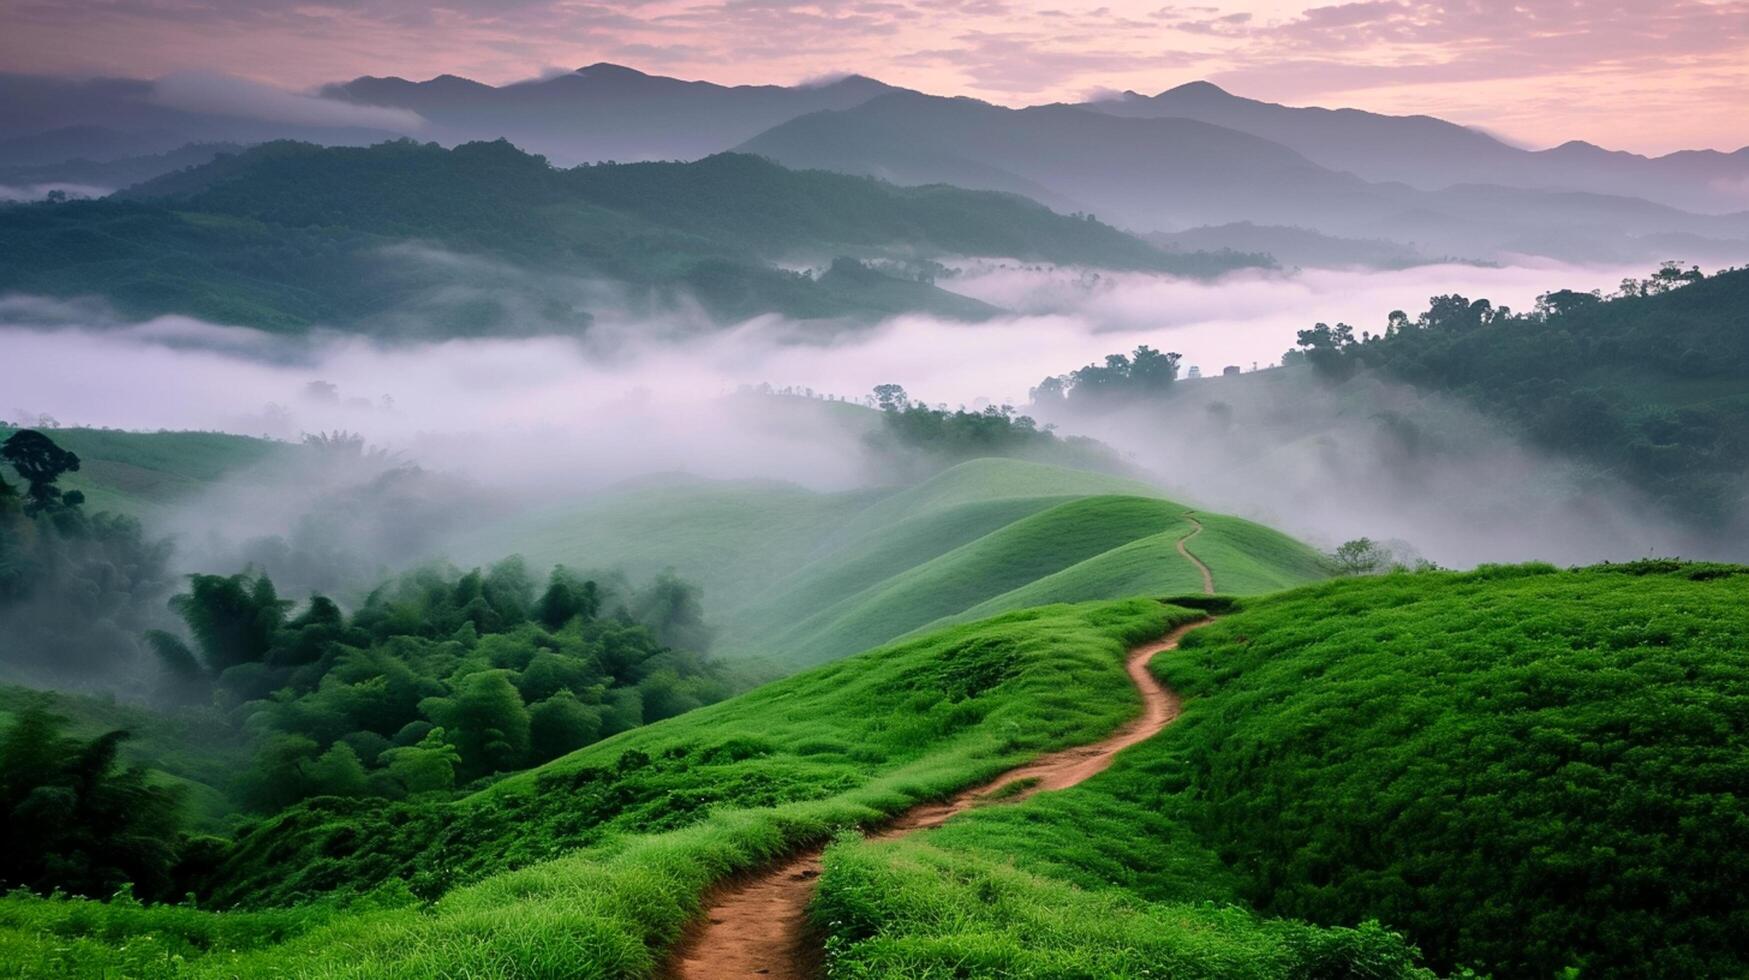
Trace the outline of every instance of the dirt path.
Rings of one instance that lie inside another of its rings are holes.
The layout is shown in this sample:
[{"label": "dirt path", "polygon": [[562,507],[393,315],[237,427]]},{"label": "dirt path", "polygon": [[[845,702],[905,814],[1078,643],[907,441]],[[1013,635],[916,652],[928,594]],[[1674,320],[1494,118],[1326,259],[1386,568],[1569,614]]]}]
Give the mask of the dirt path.
[{"label": "dirt path", "polygon": [[1203,583],[1203,592],[1212,596],[1215,592],[1212,573],[1208,566],[1189,551],[1187,545],[1189,541],[1203,531],[1203,526],[1191,513],[1186,513],[1184,518],[1195,526],[1192,531],[1176,542],[1176,547],[1179,553],[1196,567],[1201,575]]},{"label": "dirt path", "polygon": [[[683,940],[668,963],[664,976],[692,980],[753,976],[790,980],[807,980],[819,974],[820,950],[807,928],[806,911],[821,870],[822,848],[814,847],[715,895],[699,925]],[[1024,785],[1001,796],[1003,802],[1016,802],[1039,792],[1069,788],[1105,770],[1119,752],[1153,736],[1179,715],[1179,699],[1148,672],[1148,662],[1158,653],[1175,648],[1186,633],[1213,620],[1206,619],[1177,628],[1164,639],[1130,650],[1125,669],[1143,698],[1143,714],[1101,742],[1054,752],[943,802],[919,804],[868,837],[880,841],[943,824],[951,817],[988,801],[990,796],[1018,781]]]}]

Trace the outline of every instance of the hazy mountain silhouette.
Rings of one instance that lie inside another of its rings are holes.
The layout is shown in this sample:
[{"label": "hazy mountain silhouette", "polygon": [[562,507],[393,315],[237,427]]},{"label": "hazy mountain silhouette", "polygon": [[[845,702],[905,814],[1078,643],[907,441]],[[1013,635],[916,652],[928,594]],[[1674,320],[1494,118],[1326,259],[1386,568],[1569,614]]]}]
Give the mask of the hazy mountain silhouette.
[{"label": "hazy mountain silhouette", "polygon": [[1556,188],[1640,197],[1689,210],[1718,213],[1749,208],[1749,147],[1728,154],[1710,150],[1684,151],[1652,158],[1575,141],[1539,152],[1516,147],[1480,131],[1426,115],[1392,116],[1347,108],[1293,107],[1236,96],[1209,82],[1192,82],[1147,97],[1130,91],[1115,98],[1086,103],[1086,107],[1109,114],[1134,118],[1190,118],[1249,133],[1290,147],[1318,164],[1373,180],[1396,181],[1432,191],[1457,183],[1484,183],[1526,188]]},{"label": "hazy mountain silhouette", "polygon": [[396,77],[365,77],[323,89],[323,96],[355,103],[412,110],[428,120],[433,128],[420,136],[448,143],[504,138],[563,165],[611,160],[623,162],[666,159],[695,160],[732,147],[766,129],[797,116],[821,110],[849,108],[896,89],[878,81],[854,75],[827,82],[796,86],[758,85],[728,86],[647,74],[623,66],[601,63],[558,76],[496,87],[448,74],[419,83]]},{"label": "hazy mountain silhouette", "polygon": [[777,126],[741,146],[785,164],[874,175],[900,183],[944,182],[1024,193],[1060,209],[1087,210],[1120,227],[1157,232],[1237,222],[1297,226],[1344,237],[1379,238],[1417,246],[1421,254],[1486,258],[1508,250],[1601,261],[1662,258],[1652,236],[1682,235],[1695,249],[1684,256],[1694,260],[1740,260],[1749,247],[1749,215],[1701,216],[1638,198],[1571,191],[1552,192],[1482,184],[1460,184],[1429,192],[1404,182],[1372,182],[1319,164],[1282,143],[1208,122],[1176,117],[1123,116],[1065,104],[1013,110],[973,100],[894,93],[846,110],[815,113]]}]

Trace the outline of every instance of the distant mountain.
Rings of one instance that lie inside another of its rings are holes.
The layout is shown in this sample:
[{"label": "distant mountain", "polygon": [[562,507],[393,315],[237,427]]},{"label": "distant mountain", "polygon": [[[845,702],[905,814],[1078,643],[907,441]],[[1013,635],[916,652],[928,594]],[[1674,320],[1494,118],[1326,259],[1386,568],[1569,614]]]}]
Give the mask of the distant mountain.
[{"label": "distant mountain", "polygon": [[1426,115],[1392,116],[1346,108],[1292,107],[1236,96],[1208,82],[1192,82],[1148,97],[1129,91],[1115,98],[1086,103],[1086,107],[1108,114],[1134,118],[1174,118],[1195,119],[1258,136],[1292,148],[1317,164],[1377,181],[1398,181],[1429,191],[1460,183],[1482,183],[1524,188],[1553,188],[1638,197],[1689,210],[1718,213],[1749,208],[1749,146],[1732,153],[1685,151],[1652,158],[1573,141],[1548,150],[1532,151],[1514,147],[1482,132]]},{"label": "distant mountain", "polygon": [[848,108],[897,89],[872,79],[854,75],[823,83],[795,86],[757,85],[727,86],[646,74],[627,67],[602,63],[553,77],[495,87],[448,74],[419,83],[396,77],[364,77],[323,89],[325,97],[361,104],[413,110],[433,126],[420,136],[450,143],[504,138],[529,151],[544,154],[558,164],[607,161],[692,160],[726,150],[779,123],[815,111]]},{"label": "distant mountain", "polygon": [[[80,80],[0,73],[0,166],[46,165],[73,159],[103,161],[168,152],[186,144],[220,142],[250,144],[279,139],[295,139],[327,145],[365,145],[402,136],[400,132],[376,127],[299,121],[178,108],[161,99],[158,84],[150,80],[106,78]],[[246,113],[247,100],[240,100],[236,113]]]},{"label": "distant mountain", "polygon": [[1064,104],[1013,110],[973,100],[894,93],[847,110],[813,113],[773,128],[740,147],[790,166],[824,168],[879,176],[899,183],[945,182],[1026,193],[1061,210],[1089,210],[1119,226],[1143,232],[1239,222],[1298,226],[1342,237],[1381,238],[1416,247],[1422,254],[1486,257],[1516,251],[1598,261],[1660,260],[1658,236],[1682,235],[1700,250],[1683,259],[1733,262],[1749,255],[1749,213],[1707,217],[1629,197],[1572,192],[1546,192],[1473,183],[1429,192],[1398,182],[1373,182],[1320,165],[1285,145],[1209,122],[1175,117],[1129,117]]},{"label": "distant mountain", "polygon": [[101,159],[84,156],[61,158],[56,162],[16,166],[0,166],[0,185],[21,185],[55,183],[68,183],[109,191],[127,187],[183,169],[209,163],[222,154],[237,154],[245,148],[235,143],[199,143],[184,145],[162,153]]},{"label": "distant mountain", "polygon": [[815,113],[783,124],[742,145],[743,151],[764,155],[787,165],[867,174],[902,183],[944,182],[1027,194],[1059,208],[1090,210],[1121,225],[1151,230],[1225,221],[1241,210],[1261,220],[1309,197],[1321,200],[1365,191],[1365,181],[1321,168],[1286,147],[1233,130],[1185,119],[1126,120],[1061,104],[1014,110],[971,99],[894,93],[845,111]]},{"label": "distant mountain", "polygon": [[934,287],[932,259],[973,255],[1134,270],[1173,271],[1243,263],[1242,257],[1173,256],[1098,222],[1060,215],[1022,197],[939,186],[903,188],[851,175],[791,171],[753,156],[724,154],[693,163],[619,164],[560,170],[502,141],[455,148],[402,141],[361,149],[274,142],[156,179],[105,200],[0,208],[0,291],[103,296],[132,316],[174,313],[290,331],[321,323],[380,333],[580,332],[602,311],[643,317],[701,308],[719,322],[776,312],[800,319],[866,320],[902,312],[928,312],[964,320],[988,317],[996,308]]}]

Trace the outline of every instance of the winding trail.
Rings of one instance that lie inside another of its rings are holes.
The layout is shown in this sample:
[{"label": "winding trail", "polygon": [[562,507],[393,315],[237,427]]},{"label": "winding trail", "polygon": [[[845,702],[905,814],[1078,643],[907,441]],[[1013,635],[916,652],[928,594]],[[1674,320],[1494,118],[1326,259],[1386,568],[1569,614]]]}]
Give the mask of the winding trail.
[{"label": "winding trail", "polygon": [[[706,914],[677,946],[662,975],[683,980],[755,976],[785,980],[809,980],[820,973],[821,949],[808,929],[806,910],[821,872],[822,847],[815,846],[710,896]],[[918,804],[867,836],[874,841],[890,839],[943,824],[953,816],[987,802],[1005,788],[1022,783],[1000,797],[1003,802],[1016,802],[1039,792],[1069,788],[1107,769],[1118,753],[1155,735],[1179,715],[1180,700],[1147,670],[1154,655],[1176,648],[1184,634],[1213,620],[1204,619],[1178,627],[1163,639],[1131,649],[1126,659],[1126,671],[1143,699],[1143,714],[1100,742],[1051,753],[942,802]],[[1206,591],[1213,592],[1208,570],[1203,567]]]},{"label": "winding trail", "polygon": [[1194,517],[1192,512],[1188,512],[1183,516],[1195,527],[1192,531],[1176,542],[1177,551],[1198,569],[1202,577],[1204,593],[1210,595],[1215,593],[1212,572],[1207,565],[1188,550],[1188,542],[1203,531],[1203,525]]}]

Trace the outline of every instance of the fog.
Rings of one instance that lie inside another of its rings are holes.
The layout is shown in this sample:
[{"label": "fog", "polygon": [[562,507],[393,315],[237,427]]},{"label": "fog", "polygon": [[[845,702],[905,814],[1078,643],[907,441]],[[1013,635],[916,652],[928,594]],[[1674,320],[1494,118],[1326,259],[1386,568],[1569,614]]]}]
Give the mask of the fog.
[{"label": "fog", "polygon": [[205,71],[184,71],[162,77],[153,83],[151,100],[160,105],[184,111],[303,125],[360,127],[415,134],[425,126],[425,120],[415,112],[389,107],[362,105],[289,91],[235,76]]},{"label": "fog", "polygon": [[[859,330],[765,317],[712,332],[683,312],[657,319],[600,314],[584,336],[382,342],[328,330],[291,338],[171,316],[133,323],[92,304],[13,297],[0,302],[0,413],[29,421],[48,415],[64,426],[215,430],[296,441],[302,434],[343,430],[454,484],[397,488],[397,492],[469,500],[474,524],[649,473],[682,472],[710,478],[771,478],[831,491],[878,481],[859,436],[874,420],[731,394],[762,382],[859,400],[876,384],[895,382],[934,405],[1023,404],[1036,382],[1148,342],[1216,375],[1225,364],[1269,364],[1293,344],[1295,331],[1320,320],[1376,330],[1391,309],[1420,310],[1432,294],[1456,291],[1522,308],[1548,289],[1606,287],[1632,270],[1533,265],[1496,268],[1438,266],[1395,272],[1246,273],[1208,282],[976,262],[944,284],[1016,312],[978,325],[907,315]],[[1185,396],[1150,414],[1053,418],[1066,431],[1094,435],[1126,453],[1134,464],[1197,506],[1258,518],[1326,546],[1357,535],[1407,540],[1428,557],[1452,566],[1506,560],[1584,561],[1683,551],[1685,542],[1648,508],[1591,478],[1581,466],[1528,450],[1472,411],[1382,386],[1336,394],[1222,380],[1179,386]],[[291,534],[319,500],[350,492],[382,475],[369,468],[316,478],[255,473],[215,492],[169,523],[197,545],[203,523],[223,532],[201,547],[214,557],[252,537]],[[366,541],[369,530],[354,527],[341,536]]]}]

